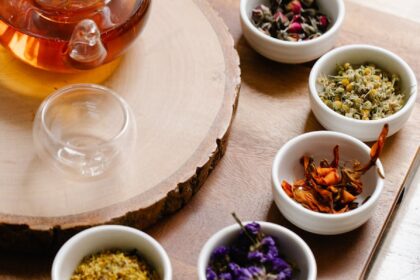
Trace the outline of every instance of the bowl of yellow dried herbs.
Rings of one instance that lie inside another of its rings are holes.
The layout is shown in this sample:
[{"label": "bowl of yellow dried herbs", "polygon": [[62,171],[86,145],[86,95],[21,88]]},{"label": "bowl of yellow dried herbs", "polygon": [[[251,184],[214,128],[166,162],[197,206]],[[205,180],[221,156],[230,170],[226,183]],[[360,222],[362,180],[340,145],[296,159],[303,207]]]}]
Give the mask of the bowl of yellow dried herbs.
[{"label": "bowl of yellow dried herbs", "polygon": [[417,94],[417,81],[414,73],[407,63],[395,54],[387,50],[375,46],[365,45],[348,45],[333,50],[321,57],[312,68],[309,79],[309,85],[311,108],[318,121],[327,129],[345,133],[364,141],[374,141],[385,123],[389,124],[389,137],[401,129],[413,110]]},{"label": "bowl of yellow dried herbs", "polygon": [[369,220],[378,204],[384,183],[384,170],[379,158],[385,142],[389,127],[385,125],[375,144],[370,148],[359,140],[346,134],[330,131],[318,131],[306,133],[293,138],[283,145],[276,155],[273,163],[272,174],[272,189],[274,201],[285,218],[295,225],[307,231],[318,234],[327,235],[341,234],[355,229]]},{"label": "bowl of yellow dried herbs", "polygon": [[316,59],[331,49],[334,45],[337,38],[343,22],[345,13],[345,8],[343,0],[285,0],[281,1],[275,0],[241,0],[240,5],[240,14],[242,30],[247,42],[260,54],[270,59],[278,62],[294,64],[307,62]]},{"label": "bowl of yellow dried herbs", "polygon": [[159,243],[147,234],[136,229],[124,226],[114,225],[107,225],[90,228],[77,234],[65,243],[58,252],[54,260],[51,273],[52,280],[115,279],[158,280],[172,280],[172,270],[169,258],[165,251]]}]

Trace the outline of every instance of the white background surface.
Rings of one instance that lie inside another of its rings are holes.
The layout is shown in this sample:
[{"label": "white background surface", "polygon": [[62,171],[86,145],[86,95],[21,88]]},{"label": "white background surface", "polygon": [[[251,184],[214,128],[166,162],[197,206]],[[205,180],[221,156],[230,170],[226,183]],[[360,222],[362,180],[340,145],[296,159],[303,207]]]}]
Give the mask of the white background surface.
[{"label": "white background surface", "polygon": [[[395,215],[390,227],[386,234],[382,244],[374,261],[368,276],[368,280],[386,280],[390,279],[412,280],[416,280],[420,279],[420,182],[420,170],[418,170],[414,183],[406,193],[399,209]],[[345,0],[354,2],[371,8],[402,17],[420,23],[420,0],[414,0],[396,1],[394,0]],[[410,34],[409,30],[405,30],[408,36],[420,36],[420,34]],[[420,58],[420,45],[419,48],[419,60]],[[414,73],[418,77],[420,73]]]}]

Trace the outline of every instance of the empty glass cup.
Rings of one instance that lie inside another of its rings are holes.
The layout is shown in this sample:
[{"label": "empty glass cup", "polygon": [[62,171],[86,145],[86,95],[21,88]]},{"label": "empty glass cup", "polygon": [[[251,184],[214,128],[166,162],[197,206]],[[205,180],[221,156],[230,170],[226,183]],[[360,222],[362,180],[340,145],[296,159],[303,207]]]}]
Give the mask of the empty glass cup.
[{"label": "empty glass cup", "polygon": [[34,122],[33,133],[35,148],[41,159],[67,173],[84,177],[91,177],[100,175],[119,166],[130,153],[135,144],[136,134],[136,126],[134,117],[128,105],[123,99],[110,89],[95,84],[75,84],[58,90],[46,99],[39,108]]}]

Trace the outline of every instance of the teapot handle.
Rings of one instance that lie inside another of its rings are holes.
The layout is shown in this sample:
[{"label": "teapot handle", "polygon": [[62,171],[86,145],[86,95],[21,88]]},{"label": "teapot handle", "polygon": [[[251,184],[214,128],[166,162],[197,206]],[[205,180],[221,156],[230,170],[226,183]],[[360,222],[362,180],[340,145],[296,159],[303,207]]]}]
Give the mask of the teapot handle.
[{"label": "teapot handle", "polygon": [[94,21],[90,19],[86,19],[81,21],[76,25],[74,29],[68,46],[67,53],[67,57],[68,61],[73,67],[81,69],[88,69],[96,67],[102,64],[107,56],[107,52],[101,40],[101,35],[98,27]]}]

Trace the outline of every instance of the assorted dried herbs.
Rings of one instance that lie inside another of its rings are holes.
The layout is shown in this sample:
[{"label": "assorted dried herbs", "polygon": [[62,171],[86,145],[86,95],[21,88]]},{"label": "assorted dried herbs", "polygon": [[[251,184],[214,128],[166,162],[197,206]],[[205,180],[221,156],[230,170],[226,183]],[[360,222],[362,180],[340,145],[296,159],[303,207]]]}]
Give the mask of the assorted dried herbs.
[{"label": "assorted dried herbs", "polygon": [[318,78],[318,83],[322,85],[322,89],[317,94],[326,105],[335,111],[347,117],[362,120],[378,120],[389,116],[397,112],[404,106],[405,102],[404,94],[401,93],[400,86],[400,78],[394,74],[391,75],[372,64],[365,64],[358,66],[354,66],[349,63],[337,66],[337,74]]},{"label": "assorted dried herbs", "polygon": [[75,270],[70,280],[100,280],[104,279],[111,280],[159,280],[160,278],[155,270],[148,265],[136,252],[137,251],[128,252],[117,250],[112,250],[108,251],[105,251],[85,257]]},{"label": "assorted dried herbs", "polygon": [[304,155],[301,162],[303,164],[305,177],[295,181],[292,186],[287,181],[283,180],[281,185],[286,194],[304,207],[313,211],[333,214],[346,212],[358,207],[358,203],[355,201],[357,196],[362,193],[363,187],[361,176],[367,172],[376,162],[383,148],[388,130],[388,125],[385,125],[376,143],[372,146],[370,154],[370,161],[366,164],[362,166],[356,159],[350,168],[345,165],[340,165],[339,158],[339,145],[335,146],[333,151],[334,159],[330,162],[324,159],[316,166],[313,158]]},{"label": "assorted dried herbs", "polygon": [[209,264],[206,270],[206,280],[242,280],[246,279],[253,280],[275,280],[280,279],[285,280],[292,279],[294,268],[285,259],[281,257],[281,245],[273,236],[267,235],[262,232],[260,224],[255,222],[249,223],[244,226],[233,214],[238,223],[241,225],[241,231],[234,241],[229,245],[217,247],[212,253]]},{"label": "assorted dried herbs", "polygon": [[272,37],[283,40],[296,42],[313,39],[318,37],[325,33],[330,25],[330,21],[327,16],[318,11],[318,6],[315,0],[271,0],[270,7],[268,7],[262,4],[253,9],[252,14],[252,21],[257,28],[262,32]]}]

